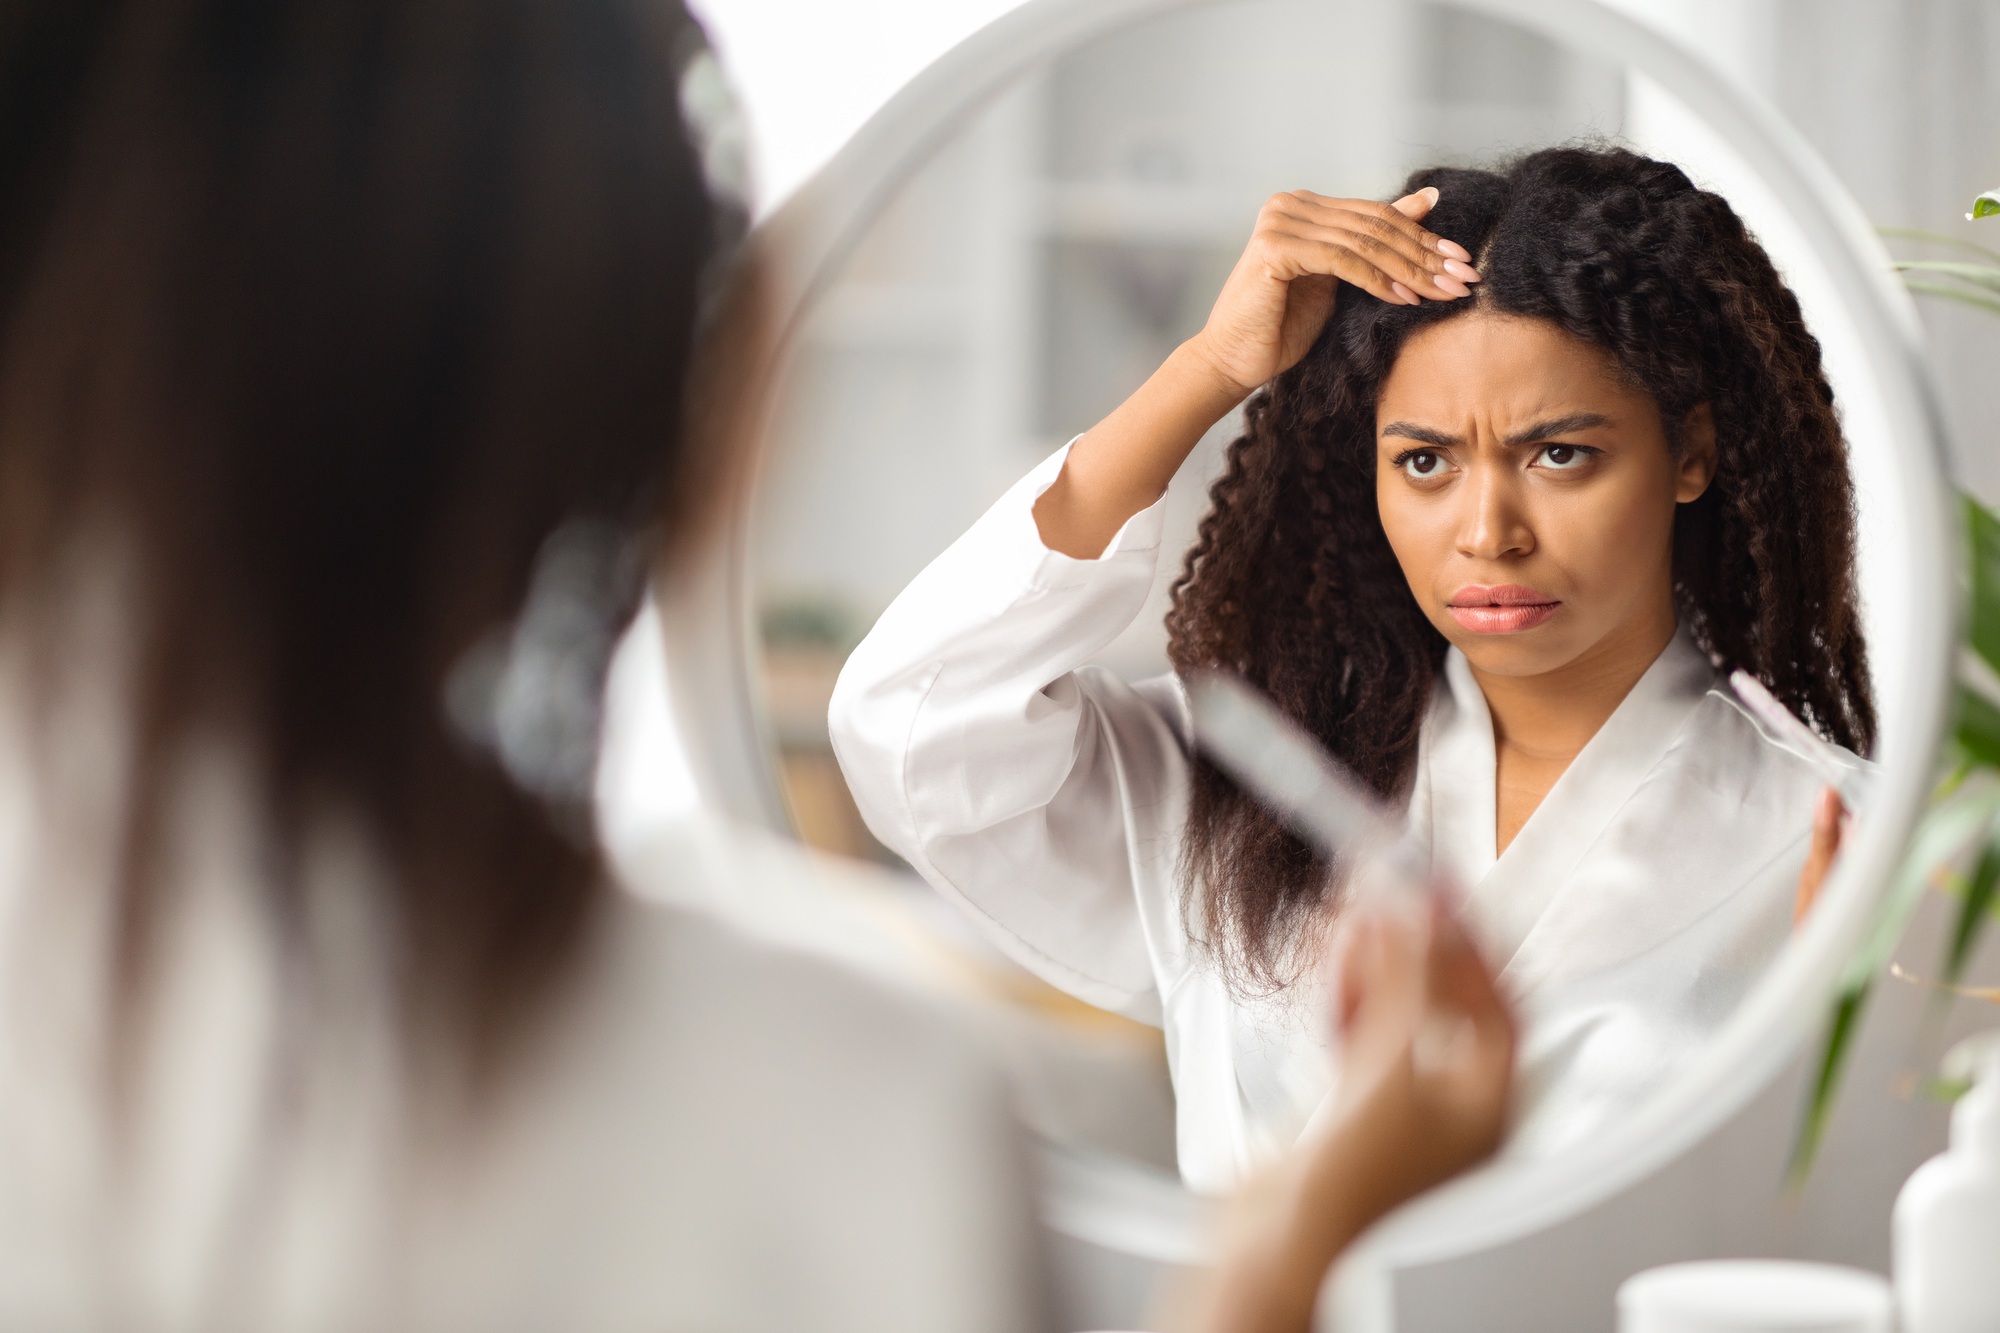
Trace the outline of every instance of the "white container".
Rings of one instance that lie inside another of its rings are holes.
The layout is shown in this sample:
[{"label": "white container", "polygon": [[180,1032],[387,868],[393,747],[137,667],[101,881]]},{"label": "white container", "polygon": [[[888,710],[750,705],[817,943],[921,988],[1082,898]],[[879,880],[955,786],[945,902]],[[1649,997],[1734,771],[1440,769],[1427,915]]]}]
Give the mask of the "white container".
[{"label": "white container", "polygon": [[1891,1333],[1893,1302],[1889,1283],[1877,1274],[1833,1265],[1769,1260],[1729,1260],[1674,1264],[1641,1272],[1623,1283],[1618,1291],[1619,1333]]},{"label": "white container", "polygon": [[1972,1078],[1973,1084],[1952,1109],[1949,1149],[1917,1168],[1899,1194],[1893,1216],[1894,1273],[1903,1333],[1989,1333],[2000,1328],[2000,1032],[1989,1032],[1959,1044],[1945,1059],[1947,1077]]}]

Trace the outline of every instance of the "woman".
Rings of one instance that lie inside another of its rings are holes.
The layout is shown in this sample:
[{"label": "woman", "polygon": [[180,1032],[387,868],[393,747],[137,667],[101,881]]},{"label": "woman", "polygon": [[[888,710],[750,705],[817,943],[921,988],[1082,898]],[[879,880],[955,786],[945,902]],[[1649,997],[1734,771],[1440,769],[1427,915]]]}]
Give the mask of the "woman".
[{"label": "woman", "polygon": [[[799,936],[859,938],[822,871],[741,831],[694,821],[633,865],[648,903],[618,887],[589,837],[588,796],[604,662],[656,554],[670,580],[728,479],[710,432],[683,430],[685,385],[721,370],[694,357],[698,311],[720,310],[713,347],[755,330],[752,284],[728,279],[737,214],[714,200],[688,123],[715,71],[686,12],[658,0],[28,0],[0,22],[0,968],[0,1323],[12,1328],[1022,1330],[1044,1325],[1037,1247],[1002,1076],[949,1007],[661,901],[782,901]],[[1355,1096],[1246,1209],[1264,1246],[1225,1269],[1261,1294],[1202,1315],[1198,1329],[1299,1330],[1332,1253],[1380,1211],[1491,1150],[1507,1090],[1511,1026],[1448,920],[1428,933],[1391,923],[1348,1010]],[[1454,1020],[1477,1036],[1446,1068],[1410,1058],[1422,1024]]]},{"label": "woman", "polygon": [[1173,677],[1130,685],[1083,664],[1132,620],[1154,578],[1165,484],[1203,434],[1247,396],[1246,421],[1176,587],[1169,628],[1173,666],[1241,671],[1408,818],[1437,863],[1465,889],[1474,930],[1524,1006],[1529,1145],[1589,1132],[1715,1027],[1784,938],[1812,824],[1821,874],[1838,826],[1806,764],[1765,737],[1734,703],[1717,669],[1748,669],[1830,740],[1863,753],[1875,725],[1854,595],[1852,494],[1832,396],[1796,301],[1728,205],[1668,165],[1614,149],[1535,152],[1501,171],[1422,170],[1394,206],[1297,193],[1271,199],[1204,327],[1111,415],[1031,473],[903,593],[848,662],[831,708],[836,750],[870,827],[1029,966],[1088,1001],[1165,1027],[1175,1075],[1182,1173],[1195,1186],[1220,1190],[1293,1135],[1327,1093],[1326,1057],[1297,992],[1339,906],[1309,849],[1190,749],[1186,703]]}]

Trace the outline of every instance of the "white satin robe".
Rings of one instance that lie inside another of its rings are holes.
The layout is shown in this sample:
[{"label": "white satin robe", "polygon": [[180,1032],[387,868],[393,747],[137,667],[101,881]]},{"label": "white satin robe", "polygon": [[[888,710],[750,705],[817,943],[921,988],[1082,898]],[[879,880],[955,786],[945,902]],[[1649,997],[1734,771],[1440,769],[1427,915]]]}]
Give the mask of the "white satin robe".
[{"label": "white satin robe", "polygon": [[[1132,684],[1086,662],[1128,626],[1147,598],[1158,564],[1163,505],[1135,514],[1097,560],[1073,560],[1042,545],[1030,510],[1061,468],[1063,449],[1026,476],[901,594],[845,665],[829,717],[834,747],[868,826],[1025,967],[1087,1002],[1163,1028],[1177,1096],[1179,1166],[1190,1187],[1218,1192],[1295,1136],[1330,1088],[1327,1022],[1317,996],[1236,999],[1187,933],[1177,866],[1189,799],[1189,721],[1179,682],[1168,676]],[[1583,1134],[1638,1099],[1723,1020],[1785,941],[1819,782],[1805,761],[1768,736],[1736,705],[1701,652],[1678,636],[1569,767],[1503,855],[1496,858],[1495,764],[1490,714],[1463,657],[1453,649],[1422,732],[1408,818],[1467,894],[1468,918],[1524,1016],[1521,1116],[1513,1151],[1544,1151]]]}]

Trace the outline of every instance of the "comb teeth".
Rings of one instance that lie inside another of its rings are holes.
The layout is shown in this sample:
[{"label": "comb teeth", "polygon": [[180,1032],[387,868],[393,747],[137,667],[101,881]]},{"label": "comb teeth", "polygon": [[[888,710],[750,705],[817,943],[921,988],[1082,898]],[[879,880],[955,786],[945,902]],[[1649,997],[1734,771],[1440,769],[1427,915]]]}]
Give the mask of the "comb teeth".
[{"label": "comb teeth", "polygon": [[1773,729],[1789,741],[1799,741],[1803,735],[1818,743],[1819,738],[1808,730],[1762,683],[1745,671],[1739,668],[1732,671],[1730,681],[1733,691],[1757,719]]},{"label": "comb teeth", "polygon": [[1202,672],[1186,678],[1186,690],[1196,740],[1201,750],[1331,861],[1347,864],[1351,892],[1402,903],[1427,902],[1437,887],[1426,852],[1407,842],[1402,821],[1309,735],[1248,684],[1224,672]]},{"label": "comb teeth", "polygon": [[1735,694],[1753,716],[1811,764],[1828,784],[1836,788],[1851,807],[1865,794],[1867,773],[1854,767],[1833,746],[1804,724],[1758,680],[1739,668],[1731,672],[1730,683]]},{"label": "comb teeth", "polygon": [[1223,672],[1205,672],[1188,679],[1187,692],[1197,743],[1223,769],[1326,855],[1335,859],[1352,854],[1356,844],[1384,834],[1388,817],[1378,801],[1293,723],[1250,686]]}]

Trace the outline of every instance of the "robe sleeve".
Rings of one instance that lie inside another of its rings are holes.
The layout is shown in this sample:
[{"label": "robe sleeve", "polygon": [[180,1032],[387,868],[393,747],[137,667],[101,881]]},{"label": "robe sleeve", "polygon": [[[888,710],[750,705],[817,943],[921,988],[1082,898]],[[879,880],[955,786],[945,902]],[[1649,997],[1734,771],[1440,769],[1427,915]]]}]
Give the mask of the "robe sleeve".
[{"label": "robe sleeve", "polygon": [[1131,686],[1108,671],[1082,665],[1128,626],[1146,602],[1155,573],[1163,523],[1163,502],[1133,515],[1096,560],[1075,560],[1043,546],[1031,508],[1060,472],[1066,447],[1025,477],[907,587],[850,657],[832,696],[829,733],[867,826],[937,889],[965,909],[1003,951],[1046,980],[1092,1004],[1158,1025],[1162,1013],[1152,941],[1179,937],[1174,869],[1187,802],[1186,706],[1171,677]]}]

